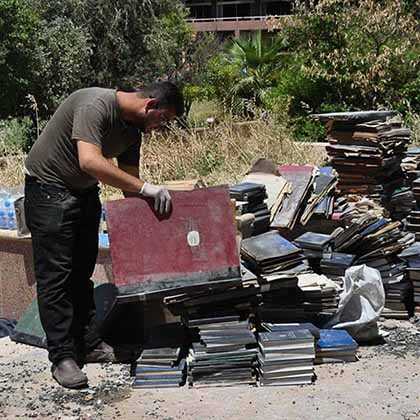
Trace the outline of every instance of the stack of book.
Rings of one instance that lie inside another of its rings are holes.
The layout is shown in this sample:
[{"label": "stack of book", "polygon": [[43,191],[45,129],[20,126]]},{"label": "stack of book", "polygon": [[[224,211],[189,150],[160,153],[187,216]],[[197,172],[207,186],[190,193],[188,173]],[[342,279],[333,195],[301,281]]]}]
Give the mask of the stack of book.
[{"label": "stack of book", "polygon": [[283,237],[276,231],[271,231],[260,235],[243,240],[241,247],[241,255],[247,268],[268,282],[284,277],[284,273],[295,274],[308,269],[304,256],[301,250]]},{"label": "stack of book", "polygon": [[320,339],[320,329],[313,324],[308,322],[296,323],[276,323],[262,322],[261,324],[262,332],[284,332],[296,330],[309,330],[312,335],[313,335],[315,339]]},{"label": "stack of book", "polygon": [[305,313],[302,305],[303,295],[297,285],[298,280],[297,275],[310,270],[301,250],[283,237],[275,230],[264,234],[243,240],[241,250],[242,257],[246,266],[257,275],[262,297],[262,303],[257,309],[258,317],[264,321],[270,321],[305,320]]},{"label": "stack of book", "polygon": [[397,256],[401,251],[411,245],[414,240],[413,235],[402,231],[401,221],[393,222],[387,219],[366,214],[352,221],[349,227],[337,235],[334,240],[335,251],[357,255],[354,265],[365,264],[380,271],[386,294],[386,301],[383,316],[390,317],[407,318],[409,314],[409,309],[412,304],[410,300],[410,284],[405,274],[405,263]]},{"label": "stack of book", "polygon": [[313,182],[311,194],[306,201],[305,206],[300,217],[300,222],[302,226],[305,226],[313,216],[323,216],[328,218],[332,215],[334,204],[334,192],[338,181],[336,173],[332,167],[323,167],[313,171],[315,172]]},{"label": "stack of book", "polygon": [[401,165],[402,169],[405,174],[406,178],[410,184],[415,179],[420,178],[420,147],[416,146],[412,146],[407,149]]},{"label": "stack of book", "polygon": [[258,307],[256,312],[260,321],[265,322],[281,322],[302,321],[306,321],[307,317],[303,305],[304,299],[302,291],[298,287],[298,277],[292,277],[286,282],[281,281],[261,286],[262,293],[262,303]]},{"label": "stack of book", "polygon": [[215,313],[221,316],[233,316],[241,315],[246,317],[252,310],[260,304],[262,298],[260,289],[254,280],[247,280],[250,284],[245,284],[244,280],[244,286],[219,288],[215,289],[207,288],[194,292],[183,293],[172,296],[168,296],[163,300],[172,313],[187,319],[213,317]]},{"label": "stack of book", "polygon": [[316,172],[314,166],[289,166],[285,165],[277,168],[277,174],[285,178],[290,185],[290,194],[286,196],[282,204],[273,218],[272,217],[271,228],[286,230],[292,230],[300,218],[313,189],[313,183]]},{"label": "stack of book", "polygon": [[331,244],[332,239],[331,235],[317,233],[311,232],[307,232],[294,240],[295,244],[302,249],[304,255],[308,260],[311,266],[316,272],[320,272],[320,262],[323,257],[324,253],[331,251],[330,242]]},{"label": "stack of book", "polygon": [[253,224],[253,234],[256,235],[265,232],[269,229],[271,214],[269,209],[265,201],[267,197],[266,189],[265,185],[249,182],[245,182],[238,184],[230,186],[230,197],[236,200],[236,207],[240,214],[252,213],[255,217],[255,220]]},{"label": "stack of book", "polygon": [[292,329],[285,331],[280,331],[262,332],[258,334],[258,343],[260,348],[260,352],[258,356],[259,364],[258,369],[260,385],[264,386],[285,385],[300,385],[313,383],[314,375],[314,371],[313,364],[315,356],[314,337],[308,329]]},{"label": "stack of book", "polygon": [[352,362],[357,361],[356,352],[358,348],[358,345],[347,331],[335,329],[320,329],[320,337],[316,342],[316,354],[315,363],[318,364],[343,362]]},{"label": "stack of book", "polygon": [[185,358],[182,358],[182,353],[180,348],[160,348],[158,349],[152,349],[144,350],[141,355],[134,372],[135,376],[133,384],[133,388],[169,388],[181,386],[185,384],[186,376],[186,363]]},{"label": "stack of book", "polygon": [[336,283],[325,276],[312,273],[307,273],[298,275],[298,286],[301,290],[303,294],[303,301],[302,305],[306,315],[306,320],[315,320],[323,317],[325,320],[333,316],[337,311],[339,300],[339,288]]},{"label": "stack of book", "polygon": [[406,262],[407,266],[406,270],[407,272],[408,280],[410,281],[413,294],[413,311],[417,313],[420,312],[420,242],[416,242],[404,251],[398,256]]},{"label": "stack of book", "polygon": [[415,209],[416,203],[414,197],[413,192],[410,187],[399,187],[392,193],[389,204],[389,211],[393,218],[397,220],[401,220],[411,213]]},{"label": "stack of book", "polygon": [[188,365],[188,383],[194,387],[207,386],[232,386],[245,384],[250,385],[256,384],[256,377],[255,373],[256,361],[258,351],[255,336],[251,331],[249,321],[240,321],[238,317],[229,317],[189,320],[187,324],[190,329],[197,330],[200,342],[193,344],[187,359]]},{"label": "stack of book", "polygon": [[390,193],[398,187],[403,186],[404,176],[400,166],[410,140],[410,130],[398,123],[390,122],[385,119],[393,113],[365,113],[341,113],[326,115],[317,115],[320,120],[329,121],[329,125],[327,153],[331,159],[331,164],[337,172],[339,177],[338,189],[345,194],[353,194],[366,196],[378,202],[388,201]]},{"label": "stack of book", "polygon": [[414,205],[411,211],[408,215],[406,221],[406,227],[407,231],[412,232],[415,236],[416,240],[420,240],[420,178],[417,178],[412,182],[411,187],[411,191],[413,198]]},{"label": "stack of book", "polygon": [[335,252],[329,253],[324,253],[322,258],[320,262],[320,272],[335,282],[341,287],[343,284],[343,278],[345,275],[345,271],[354,264],[356,257],[355,255]]}]

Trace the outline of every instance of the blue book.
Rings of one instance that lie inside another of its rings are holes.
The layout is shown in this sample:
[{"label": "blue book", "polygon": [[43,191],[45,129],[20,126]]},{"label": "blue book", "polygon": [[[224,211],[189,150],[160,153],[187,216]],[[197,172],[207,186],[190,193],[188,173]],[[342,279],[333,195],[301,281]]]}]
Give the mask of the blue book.
[{"label": "blue book", "polygon": [[379,219],[379,220],[370,225],[359,234],[361,235],[359,236],[364,237],[380,229],[389,223],[386,219]]},{"label": "blue book", "polygon": [[358,348],[358,344],[351,336],[347,331],[338,329],[320,329],[320,338],[317,342],[317,347],[321,349],[327,349],[338,348],[343,349],[354,350]]}]

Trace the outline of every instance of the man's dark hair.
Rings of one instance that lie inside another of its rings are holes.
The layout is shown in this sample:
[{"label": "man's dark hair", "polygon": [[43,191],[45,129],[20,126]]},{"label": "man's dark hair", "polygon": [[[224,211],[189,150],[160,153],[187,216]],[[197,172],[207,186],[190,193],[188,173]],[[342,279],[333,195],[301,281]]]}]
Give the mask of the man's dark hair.
[{"label": "man's dark hair", "polygon": [[137,93],[140,97],[145,98],[153,98],[157,99],[159,108],[165,108],[174,107],[176,112],[177,117],[181,117],[184,113],[184,100],[183,95],[181,91],[174,83],[166,81],[152,83],[144,87],[137,89]]}]

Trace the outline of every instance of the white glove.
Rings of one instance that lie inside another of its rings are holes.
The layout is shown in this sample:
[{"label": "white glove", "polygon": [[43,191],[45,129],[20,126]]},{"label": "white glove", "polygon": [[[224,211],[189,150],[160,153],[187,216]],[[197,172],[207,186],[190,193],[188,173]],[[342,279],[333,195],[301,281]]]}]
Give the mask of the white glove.
[{"label": "white glove", "polygon": [[170,209],[171,205],[171,197],[168,191],[165,187],[159,185],[155,185],[147,183],[144,184],[140,191],[140,195],[145,197],[149,197],[154,198],[154,208],[157,213],[161,214],[168,213]]}]

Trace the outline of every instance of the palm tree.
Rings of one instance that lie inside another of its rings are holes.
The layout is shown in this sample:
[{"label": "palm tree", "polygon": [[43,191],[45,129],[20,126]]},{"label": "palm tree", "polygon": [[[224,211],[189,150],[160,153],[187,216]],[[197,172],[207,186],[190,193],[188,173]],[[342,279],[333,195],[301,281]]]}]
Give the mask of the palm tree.
[{"label": "palm tree", "polygon": [[264,102],[264,95],[268,88],[273,86],[275,78],[275,74],[281,62],[282,49],[284,49],[283,41],[278,38],[274,37],[267,40],[263,40],[261,31],[257,31],[252,37],[248,37],[232,40],[225,50],[224,59],[227,63],[233,65],[238,68],[239,73],[238,78],[238,82],[234,85],[229,93],[230,97],[237,100],[253,100],[257,106],[261,106]]}]

